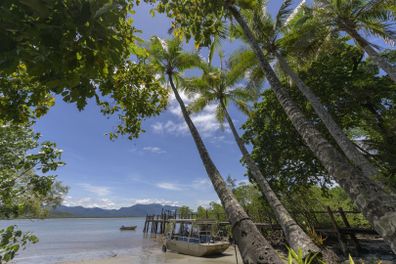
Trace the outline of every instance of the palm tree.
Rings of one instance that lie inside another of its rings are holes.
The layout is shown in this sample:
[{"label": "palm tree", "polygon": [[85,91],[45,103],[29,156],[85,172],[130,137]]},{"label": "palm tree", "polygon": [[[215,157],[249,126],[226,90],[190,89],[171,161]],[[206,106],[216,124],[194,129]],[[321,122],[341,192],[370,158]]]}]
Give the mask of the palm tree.
[{"label": "palm tree", "polygon": [[178,91],[174,80],[180,80],[180,72],[200,62],[200,57],[196,54],[191,54],[183,52],[181,46],[182,42],[178,39],[163,41],[158,38],[154,38],[151,42],[149,50],[153,62],[157,68],[158,72],[162,74],[164,79],[168,79],[169,83],[177,101],[179,104],[184,118],[189,128],[206,171],[222,203],[232,227],[233,236],[237,243],[241,253],[244,263],[283,263],[269,243],[262,235],[228,188],[221,175],[212,160],[205,146],[199,133],[191,119],[188,111]]},{"label": "palm tree", "polygon": [[[260,90],[246,89],[243,87],[235,87],[241,76],[244,72],[241,73],[238,68],[227,70],[213,68],[210,64],[202,66],[204,72],[201,78],[193,78],[186,80],[185,89],[199,94],[199,98],[188,107],[195,112],[201,111],[207,105],[213,103],[217,103],[216,115],[221,125],[224,121],[224,117],[226,119],[236,142],[239,148],[255,182],[257,183],[262,193],[275,213],[277,220],[281,227],[290,246],[295,250],[302,249],[304,256],[320,251],[320,249],[315,245],[307,234],[302,229],[291,216],[281,202],[251,157],[238,133],[238,132],[227,110],[227,106],[231,101],[244,113],[249,114],[249,107],[246,101],[258,98]],[[259,78],[250,83],[254,87],[260,87],[263,80]]]},{"label": "palm tree", "polygon": [[390,195],[385,193],[378,185],[363,175],[361,171],[351,165],[339,151],[327,141],[324,137],[307,119],[287,91],[282,85],[264,54],[258,41],[237,7],[231,2],[226,1],[224,4],[227,11],[237,22],[241,27],[243,33],[246,37],[259,62],[260,67],[265,74],[272,90],[292,123],[305,142],[329,173],[348,194],[376,230],[391,247],[396,254],[396,231],[394,227],[394,221],[396,213],[396,199]]},{"label": "palm tree", "polygon": [[360,30],[372,35],[381,38],[386,42],[393,44],[396,38],[395,23],[395,0],[316,0],[311,13],[313,19],[318,22],[326,25],[332,30],[345,32],[354,39],[357,44],[369,55],[375,63],[385,71],[394,82],[396,82],[396,67],[392,66],[386,59],[380,56],[371,43],[360,34]]},{"label": "palm tree", "polygon": [[[317,96],[313,92],[311,88],[305,84],[289,64],[283,53],[282,44],[287,36],[286,30],[289,25],[292,16],[296,14],[296,10],[290,15],[291,10],[290,5],[291,1],[284,1],[280,9],[275,18],[275,23],[268,13],[263,9],[256,9],[243,12],[251,28],[255,29],[254,33],[256,37],[269,56],[276,58],[281,69],[296,85],[301,92],[310,103],[316,113],[322,121],[336,142],[349,160],[357,167],[362,170],[363,174],[368,177],[373,178],[378,174],[377,168],[360,152],[335,121]],[[256,67],[259,62],[255,60],[256,64],[252,64],[253,60],[247,63],[242,57],[251,57],[252,50],[243,50],[236,53],[231,60],[235,63],[240,64],[242,68]],[[260,1],[262,6],[265,1]]]}]

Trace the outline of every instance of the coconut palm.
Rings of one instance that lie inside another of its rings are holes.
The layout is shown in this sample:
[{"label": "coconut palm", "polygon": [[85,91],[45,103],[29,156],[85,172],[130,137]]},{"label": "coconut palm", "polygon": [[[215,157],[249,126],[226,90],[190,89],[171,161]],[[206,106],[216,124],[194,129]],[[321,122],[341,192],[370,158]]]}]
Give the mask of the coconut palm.
[{"label": "coconut palm", "polygon": [[387,60],[379,55],[375,48],[375,46],[362,36],[361,32],[381,38],[386,42],[390,44],[394,44],[396,38],[395,21],[396,6],[394,0],[316,0],[311,10],[312,18],[317,22],[322,23],[327,26],[332,30],[345,32],[354,39],[357,44],[368,54],[373,61],[387,73],[392,80],[396,82],[396,67],[392,66]]},{"label": "coconut palm", "polygon": [[262,235],[228,188],[220,173],[211,158],[206,148],[199,133],[191,119],[188,111],[179,93],[176,85],[180,83],[181,75],[180,75],[183,70],[199,63],[200,59],[197,54],[191,54],[184,52],[181,47],[182,43],[179,39],[175,39],[164,41],[158,38],[153,38],[150,44],[149,51],[152,61],[162,75],[164,80],[166,79],[169,83],[177,101],[179,104],[184,118],[191,133],[204,166],[209,177],[221,201],[232,227],[233,236],[239,247],[244,263],[283,263],[269,243]]},{"label": "coconut palm", "polygon": [[[288,36],[285,32],[290,22],[297,11],[290,8],[291,1],[284,1],[274,20],[263,8],[245,11],[244,14],[250,27],[254,29],[254,33],[259,42],[270,58],[276,58],[281,69],[296,85],[299,90],[311,104],[314,110],[326,127],[336,142],[349,160],[362,171],[365,176],[373,178],[378,174],[377,168],[364,156],[347,136],[336,122],[317,96],[313,92],[311,88],[305,84],[289,64],[287,60],[286,55],[283,50],[282,45]],[[256,60],[247,61],[242,58],[247,57],[249,58],[255,55],[251,49],[245,49],[234,54],[231,59],[232,63],[240,65],[239,68],[247,68],[257,67],[258,61]],[[260,5],[265,5],[265,1],[260,1]]]},{"label": "coconut palm", "polygon": [[271,88],[288,117],[305,142],[329,173],[335,180],[348,194],[376,230],[391,247],[394,252],[396,252],[396,231],[394,227],[394,217],[396,214],[396,199],[390,195],[385,193],[377,184],[370,180],[358,169],[351,165],[339,151],[325,139],[325,138],[309,121],[287,91],[282,85],[265,55],[264,54],[259,42],[241,13],[239,8],[233,4],[233,2],[226,1],[224,5],[229,14],[241,27],[242,31],[258,60],[261,68],[265,74]]},{"label": "coconut palm", "polygon": [[251,173],[253,179],[258,185],[261,192],[275,213],[277,220],[281,227],[290,246],[295,250],[301,249],[305,256],[311,253],[320,251],[320,249],[315,245],[307,234],[302,229],[291,216],[281,202],[251,157],[238,133],[233,121],[228,112],[227,107],[231,101],[244,113],[249,114],[249,109],[248,100],[258,99],[260,90],[251,88],[261,87],[264,80],[262,75],[258,78],[251,73],[253,80],[249,82],[251,89],[245,89],[245,87],[235,87],[243,74],[238,67],[233,69],[226,70],[214,68],[210,65],[204,65],[203,70],[203,74],[201,78],[193,78],[185,80],[185,89],[196,93],[200,96],[189,107],[192,111],[197,112],[201,111],[206,106],[213,103],[217,104],[216,112],[218,121],[222,124],[226,119],[236,142]]}]

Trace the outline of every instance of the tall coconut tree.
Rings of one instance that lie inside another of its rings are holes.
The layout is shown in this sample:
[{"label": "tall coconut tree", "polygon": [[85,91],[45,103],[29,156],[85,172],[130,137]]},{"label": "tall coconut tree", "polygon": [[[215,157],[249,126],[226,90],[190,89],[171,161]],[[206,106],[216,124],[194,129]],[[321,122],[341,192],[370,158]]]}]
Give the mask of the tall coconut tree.
[{"label": "tall coconut tree", "polygon": [[184,52],[181,47],[182,43],[179,39],[175,39],[164,41],[158,38],[153,38],[150,44],[149,51],[151,60],[158,70],[162,75],[164,79],[168,81],[182,112],[183,116],[192,136],[206,171],[221,201],[232,227],[233,236],[237,243],[243,259],[244,263],[283,263],[267,240],[264,238],[232,193],[228,188],[220,173],[211,158],[196,127],[191,120],[190,115],[178,91],[177,83],[180,84],[181,73],[183,70],[197,64],[201,60],[197,54],[191,54]]},{"label": "tall coconut tree", "polygon": [[393,251],[396,253],[396,230],[394,227],[394,221],[396,214],[396,199],[391,195],[387,194],[375,183],[367,178],[361,171],[354,167],[346,161],[344,156],[332,145],[328,142],[325,138],[308,120],[288,92],[282,85],[269,62],[265,56],[259,43],[245,19],[241,14],[240,9],[232,3],[225,1],[225,8],[241,27],[243,32],[247,39],[249,44],[257,57],[259,64],[279,102],[290,120],[307,145],[312,151],[329,173],[336,181],[347,193],[380,235],[389,243]]},{"label": "tall coconut tree", "polygon": [[[227,109],[229,103],[233,103],[244,113],[249,114],[249,100],[253,101],[259,97],[260,89],[245,89],[245,87],[238,87],[238,82],[245,71],[241,72],[239,68],[230,69],[228,70],[215,68],[210,65],[204,65],[202,78],[190,78],[185,81],[185,89],[196,93],[200,96],[188,107],[194,112],[198,112],[208,105],[213,103],[217,104],[216,113],[218,121],[222,124],[226,120],[232,132],[234,138],[243,156],[243,158],[254,180],[257,184],[261,192],[273,210],[289,244],[296,252],[300,248],[305,256],[311,253],[321,251],[310,238],[296,222],[289,213],[278,198],[256,164],[251,157],[243,142]],[[257,79],[253,72],[253,80],[249,83],[253,88],[260,87],[264,79],[261,74]]]},{"label": "tall coconut tree", "polygon": [[321,23],[327,26],[332,30],[341,31],[345,32],[354,39],[357,44],[368,54],[373,61],[389,75],[392,80],[396,82],[396,67],[389,62],[377,52],[375,45],[371,44],[361,33],[363,32],[383,39],[387,43],[394,45],[396,37],[395,24],[396,5],[394,0],[315,0],[311,13],[312,17],[316,22]]},{"label": "tall coconut tree", "polygon": [[[300,91],[310,103],[314,110],[328,130],[330,134],[349,160],[362,171],[365,176],[372,178],[378,175],[378,170],[364,155],[347,136],[339,125],[335,121],[326,108],[312,90],[298,75],[289,64],[283,48],[284,39],[288,37],[286,32],[292,16],[296,15],[296,10],[290,8],[291,1],[284,1],[274,19],[266,12],[264,8],[258,8],[244,11],[244,15],[247,19],[249,26],[254,29],[253,33],[270,58],[275,58],[282,71],[290,78]],[[232,59],[232,64],[239,64],[241,68],[247,68],[258,67],[258,60],[253,60],[247,61],[242,57],[252,57],[253,50],[246,49],[235,53]],[[265,6],[266,1],[260,1],[260,5]],[[246,37],[240,34],[247,42]]]}]

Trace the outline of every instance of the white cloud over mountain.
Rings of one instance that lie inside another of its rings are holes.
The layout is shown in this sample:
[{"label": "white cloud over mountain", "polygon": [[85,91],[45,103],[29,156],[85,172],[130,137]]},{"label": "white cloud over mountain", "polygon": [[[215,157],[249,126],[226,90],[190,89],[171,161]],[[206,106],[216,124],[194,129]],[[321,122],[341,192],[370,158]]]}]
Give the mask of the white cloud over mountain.
[{"label": "white cloud over mountain", "polygon": [[164,199],[154,199],[150,198],[138,199],[130,199],[108,198],[98,198],[90,197],[74,198],[71,196],[66,196],[63,202],[63,205],[68,206],[80,206],[88,208],[92,208],[96,207],[106,209],[118,209],[122,207],[128,207],[132,206],[136,204],[157,204],[175,206],[179,206],[182,204],[177,201],[172,201]]},{"label": "white cloud over mountain", "polygon": [[[203,202],[200,200],[192,200],[182,203],[178,201],[159,198],[144,198],[128,199],[118,196],[116,191],[104,186],[94,185],[86,183],[79,183],[78,185],[86,193],[79,197],[71,195],[66,196],[62,204],[66,206],[80,206],[88,208],[96,207],[106,209],[118,209],[122,207],[129,207],[136,204],[153,204],[153,203],[165,205],[180,206],[186,204],[194,208],[199,205],[207,205],[209,201]],[[207,193],[212,191],[212,187],[209,179],[205,178],[195,178],[190,182],[182,183],[166,181],[157,183],[151,182],[145,182],[145,183],[166,191],[181,192],[189,193],[198,191]],[[133,177],[134,182],[136,177]]]}]

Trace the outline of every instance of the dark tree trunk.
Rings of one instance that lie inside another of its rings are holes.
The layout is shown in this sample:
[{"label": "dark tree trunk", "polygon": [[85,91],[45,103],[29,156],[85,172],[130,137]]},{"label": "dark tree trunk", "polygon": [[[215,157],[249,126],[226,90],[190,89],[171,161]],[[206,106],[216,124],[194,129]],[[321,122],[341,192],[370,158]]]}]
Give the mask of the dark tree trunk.
[{"label": "dark tree trunk", "polygon": [[317,114],[325,125],[328,130],[338,145],[344,153],[349,160],[357,167],[361,169],[364,175],[374,180],[379,172],[362,153],[357,149],[353,143],[345,134],[342,130],[334,120],[330,114],[325,108],[318,97],[312,92],[311,88],[306,85],[293,70],[289,65],[285,59],[279,54],[275,52],[275,55],[279,63],[282,70],[291,78],[298,88],[303,94],[311,104]]},{"label": "dark tree trunk", "polygon": [[275,213],[277,220],[280,225],[291,248],[292,248],[296,251],[301,248],[305,257],[311,253],[321,252],[320,250],[313,242],[310,238],[302,229],[291,216],[276,195],[256,164],[251,157],[238,133],[232,120],[224,104],[221,103],[227,120],[233,134],[234,138],[237,143],[239,148],[243,155],[244,160],[248,166],[253,178],[258,185],[262,193]]},{"label": "dark tree trunk", "polygon": [[377,65],[385,71],[394,82],[396,82],[396,68],[391,65],[385,58],[381,57],[375,49],[371,46],[369,42],[360,35],[356,30],[346,27],[344,27],[344,29],[357,43],[370,57]]},{"label": "dark tree trunk", "polygon": [[227,8],[242,28],[252,48],[259,60],[260,65],[268,80],[277,98],[293,125],[307,145],[329,173],[346,192],[355,204],[362,212],[376,230],[392,248],[396,254],[396,199],[390,195],[385,193],[377,184],[363,175],[361,171],[351,165],[341,153],[325,139],[321,133],[310,123],[288,93],[282,86],[274,71],[266,59],[261,49],[246,22],[239,12],[237,8],[231,5],[227,5]]},{"label": "dark tree trunk", "polygon": [[232,227],[233,236],[239,248],[244,263],[277,263],[281,264],[283,262],[269,243],[263,236],[230,191],[212,160],[200,136],[198,131],[193,123],[185,106],[173,82],[172,74],[168,74],[171,87],[180,106],[184,119],[188,126],[193,138],[207,173],[221,201]]}]

